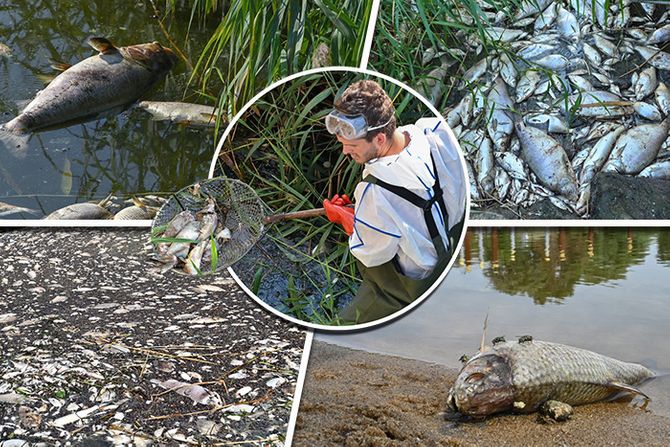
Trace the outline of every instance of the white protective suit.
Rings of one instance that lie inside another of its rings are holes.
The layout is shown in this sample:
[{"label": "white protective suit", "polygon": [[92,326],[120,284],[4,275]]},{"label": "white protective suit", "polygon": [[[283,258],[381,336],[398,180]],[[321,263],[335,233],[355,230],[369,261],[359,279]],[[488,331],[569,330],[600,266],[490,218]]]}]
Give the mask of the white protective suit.
[{"label": "white protective suit", "polygon": [[[392,260],[396,255],[403,274],[413,279],[422,279],[430,274],[437,262],[437,254],[430,237],[422,209],[375,184],[360,182],[354,191],[355,203],[354,231],[349,240],[351,253],[367,267],[374,267]],[[409,134],[410,142],[401,153],[371,160],[364,165],[363,177],[369,174],[387,183],[403,187],[426,199],[430,199],[433,194],[434,174],[430,154],[432,153],[438,173],[448,214],[449,229],[462,220],[465,212],[466,196],[467,191],[456,138],[444,122],[436,118],[422,118],[414,125],[399,127],[400,132]],[[446,248],[450,249],[444,226],[444,219],[437,203],[432,206],[433,214]]]}]

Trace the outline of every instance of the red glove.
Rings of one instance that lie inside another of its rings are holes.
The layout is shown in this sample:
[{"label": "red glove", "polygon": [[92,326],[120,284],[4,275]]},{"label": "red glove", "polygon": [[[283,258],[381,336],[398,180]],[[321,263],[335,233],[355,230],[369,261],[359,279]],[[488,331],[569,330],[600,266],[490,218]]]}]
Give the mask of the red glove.
[{"label": "red glove", "polygon": [[350,236],[353,232],[354,222],[354,209],[351,207],[347,207],[347,205],[351,205],[352,203],[347,195],[343,194],[342,196],[336,195],[330,200],[324,200],[323,205],[325,209],[328,220],[341,225],[346,233]]}]

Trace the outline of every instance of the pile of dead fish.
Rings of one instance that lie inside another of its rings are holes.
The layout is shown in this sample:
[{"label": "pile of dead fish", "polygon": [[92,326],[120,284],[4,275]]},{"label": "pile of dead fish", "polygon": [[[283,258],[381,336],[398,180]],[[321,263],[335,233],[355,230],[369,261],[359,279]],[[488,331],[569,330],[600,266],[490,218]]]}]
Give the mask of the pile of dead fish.
[{"label": "pile of dead fish", "polygon": [[[115,206],[114,199],[111,195],[101,201],[96,203],[86,202],[73,204],[59,209],[49,214],[45,219],[52,220],[76,220],[99,219],[128,220],[144,220],[153,219],[162,204],[167,200],[157,196],[148,196],[141,198],[134,197],[123,202],[125,206],[117,212],[112,211]],[[21,212],[33,212],[34,215],[38,211],[25,208],[16,208]]]},{"label": "pile of dead fish", "polygon": [[[445,115],[460,142],[469,165],[472,200],[474,206],[495,202],[525,208],[547,197],[557,207],[588,217],[591,183],[598,172],[609,171],[632,176],[670,178],[670,161],[667,137],[670,129],[670,53],[665,51],[670,41],[670,13],[665,6],[630,1],[612,2],[606,11],[604,1],[576,0],[563,1],[534,0],[523,3],[513,18],[495,10],[484,0],[477,1],[492,25],[487,31],[497,50],[485,52],[477,36],[462,33],[462,49],[448,49],[449,54],[457,53],[473,63],[466,65],[458,90],[463,93],[448,100],[452,107]],[[445,79],[449,63],[444,63],[429,76]],[[446,47],[432,52],[430,56],[445,59]],[[437,90],[424,91],[438,103]]]},{"label": "pile of dead fish", "polygon": [[231,239],[232,235],[230,229],[224,227],[217,214],[215,201],[209,198],[205,207],[197,212],[185,210],[177,214],[160,232],[152,235],[152,241],[155,245],[156,251],[153,259],[163,265],[158,269],[163,273],[173,268],[178,268],[191,275],[200,275],[204,272],[217,270],[216,261],[220,247]]}]

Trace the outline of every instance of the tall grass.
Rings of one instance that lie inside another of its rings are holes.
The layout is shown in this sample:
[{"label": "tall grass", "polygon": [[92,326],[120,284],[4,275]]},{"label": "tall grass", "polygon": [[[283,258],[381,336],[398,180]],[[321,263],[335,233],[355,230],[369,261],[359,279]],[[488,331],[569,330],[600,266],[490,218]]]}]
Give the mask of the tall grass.
[{"label": "tall grass", "polygon": [[190,3],[191,22],[216,17],[219,22],[218,26],[195,62],[190,82],[198,85],[203,94],[217,99],[221,109],[231,117],[260,90],[279,78],[311,67],[314,53],[319,44],[326,44],[330,51],[330,65],[358,66],[361,56],[371,9],[371,0],[270,0],[165,0],[168,14],[187,7],[183,2]]},{"label": "tall grass", "polygon": [[[273,212],[288,212],[321,207],[323,200],[337,193],[353,195],[354,189],[361,179],[361,168],[342,154],[340,143],[325,130],[324,117],[331,111],[334,100],[351,83],[366,76],[348,72],[327,72],[305,76],[281,85],[269,92],[253,105],[236,124],[223,146],[218,173],[232,170],[255,190]],[[286,258],[294,261],[296,272],[282,272],[290,279],[283,299],[293,316],[323,324],[339,324],[337,313],[340,297],[354,294],[358,286],[358,276],[354,260],[349,251],[346,234],[339,228],[320,217],[307,220],[284,222],[275,226],[271,238]],[[400,124],[409,124],[426,113],[425,107],[413,96],[394,84],[383,81],[379,82],[395,102]],[[253,286],[258,292],[263,290],[263,276],[268,274],[269,265],[253,274]],[[319,295],[315,307],[314,293]]]}]

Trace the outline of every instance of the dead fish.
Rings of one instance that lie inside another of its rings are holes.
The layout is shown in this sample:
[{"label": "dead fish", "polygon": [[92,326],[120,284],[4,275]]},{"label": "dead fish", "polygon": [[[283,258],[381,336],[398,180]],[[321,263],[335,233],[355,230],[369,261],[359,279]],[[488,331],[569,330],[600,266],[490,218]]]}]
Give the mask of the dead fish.
[{"label": "dead fish", "polygon": [[188,223],[195,221],[195,217],[193,213],[187,210],[186,210],[179,213],[169,221],[165,230],[162,237],[171,238],[175,237]]},{"label": "dead fish", "polygon": [[2,43],[0,43],[0,57],[3,57],[8,58],[12,56],[12,52],[10,48],[6,45]]},{"label": "dead fish", "polygon": [[657,87],[657,80],[656,69],[653,67],[648,67],[639,74],[637,81],[635,84],[635,95],[637,100],[640,101],[642,100],[653,92],[654,92]]},{"label": "dead fish", "polygon": [[659,178],[666,179],[670,179],[670,160],[666,160],[659,162],[655,163],[648,166],[639,173],[639,177]]},{"label": "dead fish", "polygon": [[169,71],[176,63],[176,57],[170,49],[162,47],[158,42],[148,43],[117,48],[105,38],[94,37],[89,40],[89,44],[101,53],[77,63],[58,75],[47,87],[38,94],[18,116],[3,126],[3,130],[15,133],[28,133],[45,127],[58,125],[77,119],[95,115],[134,102]]},{"label": "dead fish", "polygon": [[[625,106],[633,104],[622,100],[618,95],[607,91],[589,91],[573,94],[568,97],[568,106],[571,111],[580,116],[587,117],[613,118],[628,114]],[[560,101],[560,109],[566,114],[566,105],[564,101]]]},{"label": "dead fish", "polygon": [[151,114],[154,120],[162,121],[163,120],[185,125],[214,127],[216,125],[217,109],[213,107],[205,105],[181,102],[140,101],[136,106],[145,110]]},{"label": "dead fish", "polygon": [[42,214],[38,210],[22,207],[17,206],[2,202],[0,202],[0,217],[2,217],[14,214],[22,213],[26,213],[36,215]]},{"label": "dead fish", "polygon": [[312,56],[311,61],[311,68],[317,68],[324,67],[332,65],[331,60],[330,47],[324,42],[320,42],[317,46]]},{"label": "dead fish", "polygon": [[208,239],[200,242],[192,249],[188,255],[187,259],[185,261],[183,271],[191,275],[198,275],[200,272],[200,268],[203,255],[206,247],[210,245],[210,241]]},{"label": "dead fish", "polygon": [[477,172],[477,180],[484,193],[491,194],[495,187],[495,163],[493,153],[493,148],[491,142],[488,137],[484,136],[482,139],[477,152],[476,168]]},{"label": "dead fish", "polygon": [[661,113],[655,105],[639,101],[636,101],[633,105],[634,111],[640,116],[648,120],[653,121],[661,121],[662,117]]},{"label": "dead fish", "polygon": [[196,241],[200,230],[201,224],[197,221],[192,221],[187,223],[175,237],[177,239],[182,239],[188,242],[175,242],[171,244],[167,252],[168,254],[172,254],[180,258],[184,258],[188,255],[191,243]]},{"label": "dead fish", "polygon": [[522,19],[539,13],[549,6],[548,5],[553,1],[552,0],[521,0],[519,8],[515,16],[515,19]]},{"label": "dead fish", "polygon": [[670,70],[670,54],[662,51],[654,47],[639,46],[635,46],[634,49],[655,68],[663,70]]},{"label": "dead fish", "polygon": [[516,129],[522,148],[522,157],[541,183],[551,190],[565,196],[570,200],[577,200],[578,196],[577,180],[565,150],[556,140],[541,130],[526,125],[521,122],[517,122]]},{"label": "dead fish", "polygon": [[670,118],[666,118],[662,123],[656,124],[645,124],[634,127],[625,132],[617,141],[611,153],[607,163],[603,169],[607,171],[615,171],[621,174],[637,174],[654,161],[659,151],[661,146],[667,137],[670,126]]},{"label": "dead fish", "polygon": [[218,221],[217,213],[216,213],[214,200],[210,199],[210,201],[206,207],[202,210],[196,213],[196,219],[201,222],[201,226],[199,234],[197,239],[200,241],[205,241],[209,240],[212,235],[215,231],[217,227]]},{"label": "dead fish", "polygon": [[505,82],[499,77],[494,81],[494,86],[488,97],[488,105],[490,109],[487,113],[487,130],[495,147],[502,151],[506,150],[510,138],[513,132],[513,121],[511,115],[513,111],[513,103],[509,95]]},{"label": "dead fish", "polygon": [[133,205],[129,207],[124,208],[118,212],[114,215],[113,220],[144,220],[153,219],[158,212],[158,208],[147,206],[143,204],[139,205]]},{"label": "dead fish", "polygon": [[449,62],[444,62],[438,67],[430,71],[426,77],[421,79],[417,87],[417,91],[428,100],[431,104],[436,105],[440,102],[444,88],[443,82],[448,73],[448,69],[455,61],[451,61]]},{"label": "dead fish", "polygon": [[670,91],[664,82],[659,82],[655,92],[655,98],[660,110],[664,115],[668,115],[670,112]]},{"label": "dead fish", "polygon": [[633,386],[654,377],[654,373],[646,367],[637,364],[624,362],[586,350],[561,344],[531,340],[523,342],[503,342],[495,344],[490,350],[482,352],[471,358],[462,368],[448,396],[448,409],[454,412],[479,418],[502,412],[530,413],[537,411],[542,404],[550,400],[555,400],[571,405],[579,405],[602,401],[622,392],[646,395]]},{"label": "dead fish", "polygon": [[75,203],[57,210],[45,217],[48,220],[75,220],[112,219],[113,215],[104,205],[92,203]]},{"label": "dead fish", "polygon": [[584,161],[579,180],[581,184],[586,184],[591,182],[597,172],[599,172],[602,167],[608,159],[616,141],[625,130],[626,129],[622,126],[600,138],[598,142],[592,147],[585,161]]},{"label": "dead fish", "polygon": [[666,42],[670,40],[670,24],[669,24],[655,30],[649,37],[646,44],[661,44]]},{"label": "dead fish", "polygon": [[533,95],[541,79],[540,75],[537,71],[533,70],[528,70],[523,73],[517,84],[516,89],[516,95],[515,99],[516,103],[520,103],[524,101]]}]

